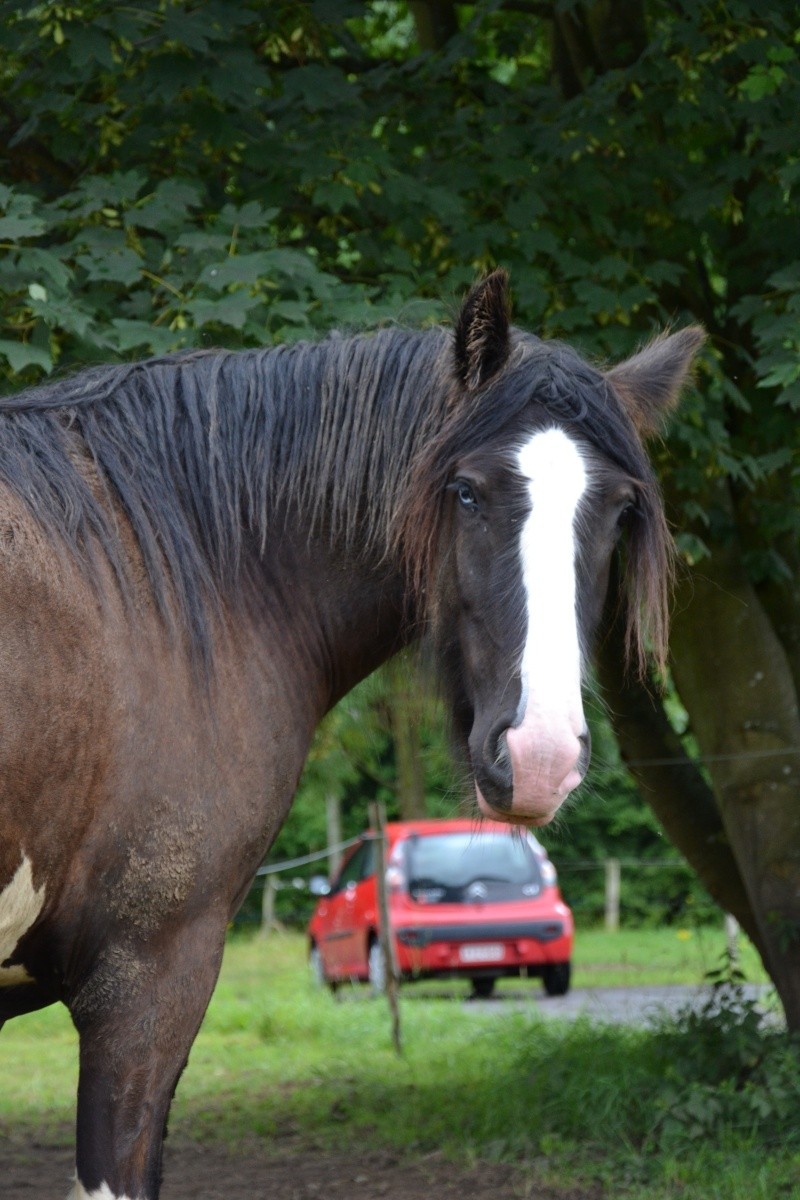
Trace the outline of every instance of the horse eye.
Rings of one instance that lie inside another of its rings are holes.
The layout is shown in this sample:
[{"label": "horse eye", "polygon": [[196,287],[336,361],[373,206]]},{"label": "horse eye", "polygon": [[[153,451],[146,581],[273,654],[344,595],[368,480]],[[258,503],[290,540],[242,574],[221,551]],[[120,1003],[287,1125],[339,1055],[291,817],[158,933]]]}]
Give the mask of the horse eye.
[{"label": "horse eye", "polygon": [[617,522],[617,526],[619,530],[623,530],[630,526],[634,517],[636,512],[636,505],[632,502],[625,505],[618,517]]},{"label": "horse eye", "polygon": [[457,480],[454,486],[460,504],[466,508],[472,510],[477,508],[477,499],[471,485],[464,480]]}]

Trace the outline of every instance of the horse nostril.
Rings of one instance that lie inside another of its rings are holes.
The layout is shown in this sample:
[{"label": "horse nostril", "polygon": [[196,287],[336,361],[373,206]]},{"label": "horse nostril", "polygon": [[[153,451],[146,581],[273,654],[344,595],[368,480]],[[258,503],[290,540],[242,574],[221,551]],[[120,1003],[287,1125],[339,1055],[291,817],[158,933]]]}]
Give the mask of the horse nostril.
[{"label": "horse nostril", "polygon": [[484,763],[485,769],[496,786],[505,789],[511,789],[513,780],[513,772],[511,758],[506,738],[507,724],[504,720],[495,726],[490,732],[484,744]]},{"label": "horse nostril", "polygon": [[581,747],[576,767],[582,778],[586,775],[589,765],[591,757],[591,734],[588,727],[577,737]]}]

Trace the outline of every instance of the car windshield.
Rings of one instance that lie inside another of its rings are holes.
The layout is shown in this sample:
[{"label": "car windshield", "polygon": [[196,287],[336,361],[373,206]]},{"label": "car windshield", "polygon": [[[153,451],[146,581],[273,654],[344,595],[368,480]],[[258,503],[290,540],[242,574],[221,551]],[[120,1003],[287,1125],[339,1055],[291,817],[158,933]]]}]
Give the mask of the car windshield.
[{"label": "car windshield", "polygon": [[541,887],[541,875],[537,858],[525,839],[511,834],[470,831],[423,836],[412,836],[408,842],[407,863],[410,895],[417,901],[431,903],[450,901],[478,902],[536,895]]}]

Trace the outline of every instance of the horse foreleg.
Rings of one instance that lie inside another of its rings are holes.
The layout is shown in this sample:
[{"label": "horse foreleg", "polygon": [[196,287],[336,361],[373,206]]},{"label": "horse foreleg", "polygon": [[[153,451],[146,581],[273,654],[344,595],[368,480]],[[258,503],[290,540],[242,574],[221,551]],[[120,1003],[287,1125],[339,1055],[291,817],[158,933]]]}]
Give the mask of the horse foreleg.
[{"label": "horse foreleg", "polygon": [[171,1099],[204,1014],[218,974],[224,938],[224,923],[206,920],[172,931],[166,944],[162,934],[150,949],[131,950],[122,944],[109,946],[93,974],[83,983],[70,1006],[80,1037],[80,1064],[77,1123],[76,1182],[69,1200],[157,1200],[161,1181],[162,1144]]}]

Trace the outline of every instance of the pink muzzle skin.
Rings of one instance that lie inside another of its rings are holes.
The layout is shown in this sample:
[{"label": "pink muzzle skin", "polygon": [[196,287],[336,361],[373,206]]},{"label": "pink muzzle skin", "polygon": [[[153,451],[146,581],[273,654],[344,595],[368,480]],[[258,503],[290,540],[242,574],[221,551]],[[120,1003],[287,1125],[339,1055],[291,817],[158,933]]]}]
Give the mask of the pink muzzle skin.
[{"label": "pink muzzle skin", "polygon": [[507,730],[506,739],[512,768],[513,788],[511,809],[496,810],[486,800],[476,784],[478,806],[485,816],[508,822],[538,827],[548,824],[553,818],[564,800],[581,782],[583,777],[578,767],[583,747],[568,722],[556,730],[540,721],[523,721],[522,725]]}]

